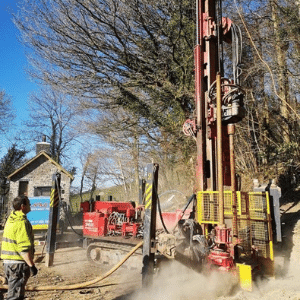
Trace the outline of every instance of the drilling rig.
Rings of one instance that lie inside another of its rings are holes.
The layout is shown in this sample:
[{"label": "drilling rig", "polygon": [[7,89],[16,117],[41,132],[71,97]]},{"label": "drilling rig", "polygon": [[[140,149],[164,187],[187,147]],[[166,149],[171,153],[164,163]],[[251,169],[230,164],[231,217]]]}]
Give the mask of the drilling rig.
[{"label": "drilling rig", "polygon": [[[141,180],[139,206],[133,202],[98,201],[82,203],[84,244],[87,248],[87,255],[90,260],[99,263],[117,263],[120,257],[143,239],[143,251],[136,254],[136,265],[143,263],[142,272],[143,286],[149,286],[152,282],[155,271],[163,259],[175,259],[197,271],[214,270],[231,273],[238,278],[242,288],[251,292],[254,278],[260,274],[274,276],[273,234],[272,227],[272,205],[270,205],[269,193],[263,190],[254,192],[242,192],[235,168],[234,145],[235,125],[245,117],[244,92],[240,85],[242,44],[241,30],[229,19],[222,16],[222,0],[196,0],[196,38],[194,52],[195,74],[195,108],[193,116],[183,124],[183,134],[195,140],[197,147],[197,155],[194,190],[183,209],[179,208],[173,212],[162,211],[158,195],[158,176],[159,166],[154,163],[148,165],[146,179]],[[232,78],[226,78],[224,74],[224,43],[231,44]]]},{"label": "drilling rig", "polygon": [[[195,111],[193,116],[184,123],[183,128],[184,134],[195,140],[197,145],[197,154],[195,186],[194,191],[184,209],[172,216],[161,211],[157,191],[157,181],[158,165],[154,164],[148,166],[145,193],[144,240],[143,251],[143,285],[147,286],[151,283],[154,272],[155,266],[160,256],[178,260],[195,269],[210,268],[235,274],[239,279],[241,287],[247,290],[251,290],[253,280],[258,273],[273,276],[274,268],[273,242],[269,196],[267,192],[241,192],[235,169],[234,146],[235,124],[241,121],[245,115],[244,101],[244,91],[240,86],[242,42],[241,30],[231,20],[222,16],[222,0],[196,0],[196,39],[194,51],[195,77]],[[232,79],[225,78],[223,65],[224,59],[224,43],[232,44]],[[163,233],[157,235],[158,221],[160,227],[164,229]],[[160,215],[159,222],[156,215]]]}]

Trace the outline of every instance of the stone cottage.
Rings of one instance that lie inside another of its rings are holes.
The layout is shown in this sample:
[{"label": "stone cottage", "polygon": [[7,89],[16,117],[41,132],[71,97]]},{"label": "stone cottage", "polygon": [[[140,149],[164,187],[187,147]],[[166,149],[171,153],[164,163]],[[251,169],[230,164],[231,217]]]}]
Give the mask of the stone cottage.
[{"label": "stone cottage", "polygon": [[[36,145],[36,156],[28,161],[18,169],[8,176],[8,180],[10,181],[9,200],[11,204],[13,199],[19,195],[27,195],[28,197],[49,196],[51,191],[53,174],[60,173],[61,175],[61,200],[65,202],[69,207],[70,186],[73,179],[73,176],[68,172],[59,164],[52,159],[48,153],[50,152],[50,144],[44,141]],[[10,210],[11,206],[7,209]]]}]

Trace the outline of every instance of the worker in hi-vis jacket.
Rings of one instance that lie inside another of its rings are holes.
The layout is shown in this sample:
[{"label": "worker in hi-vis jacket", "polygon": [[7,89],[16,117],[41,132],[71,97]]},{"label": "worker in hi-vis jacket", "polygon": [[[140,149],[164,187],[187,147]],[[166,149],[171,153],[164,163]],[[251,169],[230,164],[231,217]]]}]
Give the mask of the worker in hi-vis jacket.
[{"label": "worker in hi-vis jacket", "polygon": [[18,299],[24,299],[25,291],[25,286],[30,275],[35,276],[38,271],[33,262],[34,254],[34,238],[31,224],[25,215],[30,211],[30,202],[27,196],[22,195],[17,197],[13,201],[13,210],[8,218],[4,228],[1,251],[1,259],[3,260],[5,275],[7,280],[8,286],[7,300]]}]

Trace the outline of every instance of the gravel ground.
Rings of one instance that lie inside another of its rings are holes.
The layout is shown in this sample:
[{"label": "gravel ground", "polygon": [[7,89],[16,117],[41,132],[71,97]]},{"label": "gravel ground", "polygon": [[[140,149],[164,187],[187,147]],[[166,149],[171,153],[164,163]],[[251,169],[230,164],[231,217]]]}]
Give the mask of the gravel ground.
[{"label": "gravel ground", "polygon": [[[141,288],[141,270],[131,268],[130,261],[107,278],[89,287],[75,290],[26,292],[27,299],[37,300],[74,299],[136,300],[141,299],[146,300],[150,299],[163,300],[224,299],[233,299],[250,300],[254,299],[269,300],[285,299],[300,300],[300,205],[296,202],[288,202],[281,207],[283,225],[282,229],[283,235],[283,243],[275,245],[275,260],[276,274],[275,278],[271,278],[255,283],[253,293],[242,291],[238,288],[235,280],[228,274],[213,273],[209,276],[203,276],[175,262],[165,266],[161,272],[155,277],[152,289],[146,290]],[[54,259],[54,266],[47,268],[44,262],[37,263],[39,272],[37,277],[29,279],[28,286],[61,286],[89,281],[105,274],[111,268],[106,265],[95,265],[87,260],[85,250],[79,247],[57,249]],[[3,274],[3,268],[1,264],[0,274]],[[41,246],[39,246],[37,252],[41,251]]]},{"label": "gravel ground", "polygon": [[[55,254],[53,267],[46,267],[43,261],[36,264],[39,271],[37,276],[29,279],[27,286],[35,286],[39,287],[48,286],[64,286],[74,284],[83,283],[104,275],[111,267],[93,264],[86,259],[86,250],[77,247],[66,249],[58,249]],[[141,282],[140,274],[140,270],[130,270],[124,267],[122,267],[109,277],[89,287],[73,290],[34,291],[30,291],[26,292],[27,299],[37,300],[72,299],[126,299],[127,295],[139,287],[138,283]],[[1,266],[0,272],[3,273],[3,267]]]}]

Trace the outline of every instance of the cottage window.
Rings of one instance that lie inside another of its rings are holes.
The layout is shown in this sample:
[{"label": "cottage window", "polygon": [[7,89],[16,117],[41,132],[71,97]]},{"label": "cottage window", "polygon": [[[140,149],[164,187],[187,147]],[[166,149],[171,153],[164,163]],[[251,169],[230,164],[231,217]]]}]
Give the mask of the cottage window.
[{"label": "cottage window", "polygon": [[19,197],[20,195],[24,195],[28,196],[28,186],[29,182],[27,181],[19,181]]},{"label": "cottage window", "polygon": [[42,196],[50,196],[51,192],[51,186],[47,186],[45,187],[35,187],[34,190],[34,195],[35,197]]}]

